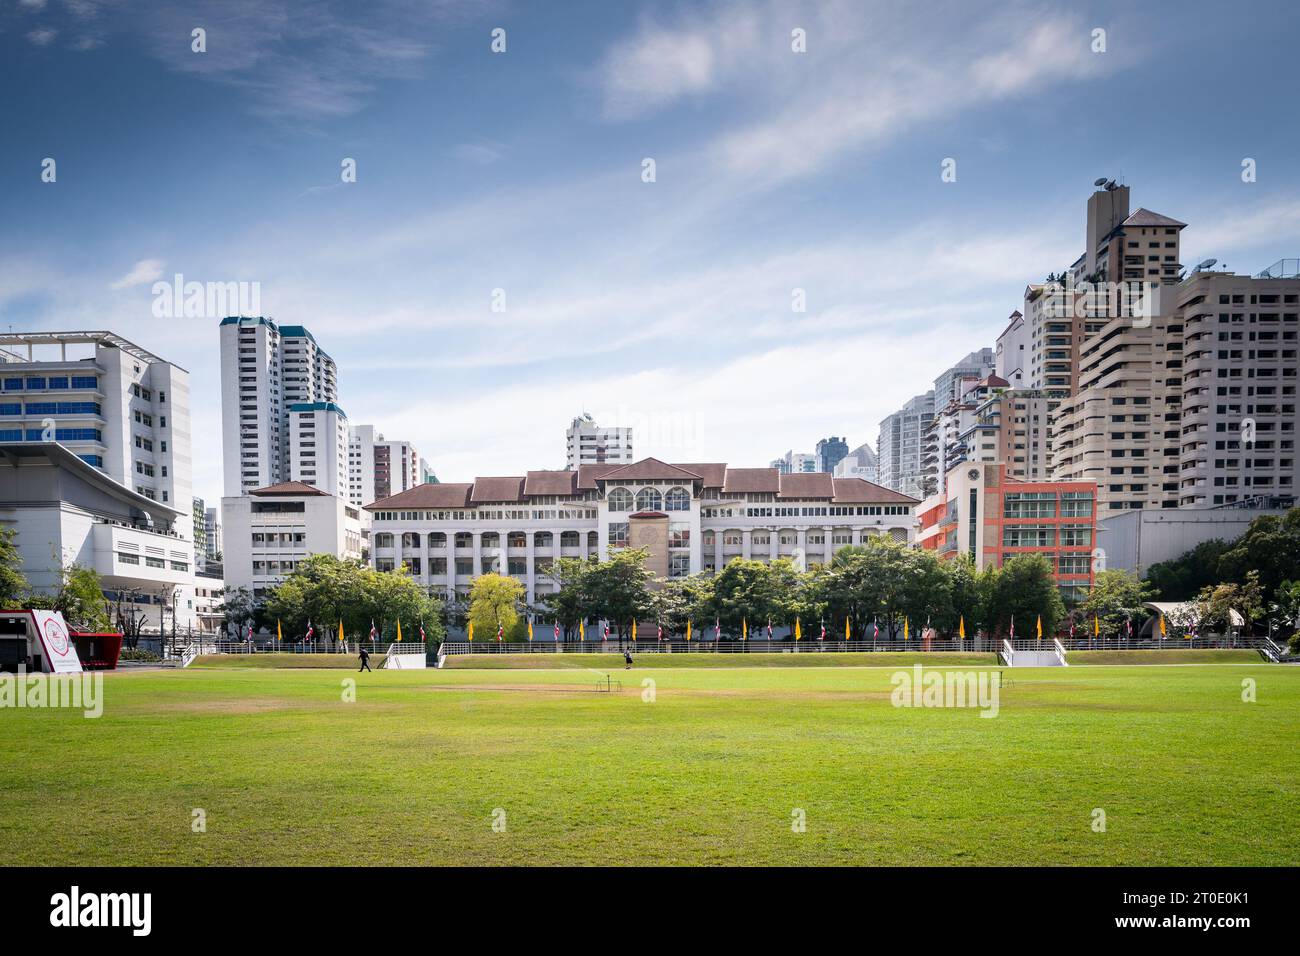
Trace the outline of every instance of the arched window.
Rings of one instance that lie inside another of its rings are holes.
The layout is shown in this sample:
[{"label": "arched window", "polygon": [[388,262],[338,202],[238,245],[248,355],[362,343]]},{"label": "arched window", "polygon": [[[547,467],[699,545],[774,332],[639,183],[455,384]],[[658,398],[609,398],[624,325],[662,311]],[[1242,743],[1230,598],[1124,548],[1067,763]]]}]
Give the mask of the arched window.
[{"label": "arched window", "polygon": [[441,532],[433,532],[428,537],[429,547],[436,549],[445,549],[446,545],[446,534]]},{"label": "arched window", "polygon": [[500,546],[499,535],[497,532],[483,532],[481,539],[481,546],[484,548],[495,548]]},{"label": "arched window", "polygon": [[655,511],[662,510],[662,497],[659,491],[653,488],[644,488],[636,495],[636,507],[638,511]]},{"label": "arched window", "polygon": [[405,532],[402,536],[402,547],[414,549],[419,547],[420,543],[420,534],[413,532]]},{"label": "arched window", "polygon": [[690,495],[684,488],[678,487],[674,487],[668,491],[665,497],[665,511],[688,511],[690,508]]},{"label": "arched window", "polygon": [[391,548],[393,545],[393,535],[390,533],[380,533],[375,535],[375,546],[378,548]]},{"label": "arched window", "polygon": [[535,548],[545,548],[550,549],[553,545],[553,537],[551,532],[545,531],[534,533],[534,542]]},{"label": "arched window", "polygon": [[608,494],[608,504],[610,512],[625,512],[631,510],[632,504],[632,495],[626,488],[616,488]]},{"label": "arched window", "polygon": [[580,543],[579,533],[575,531],[564,531],[561,535],[561,546],[567,548],[575,548],[579,547]]}]

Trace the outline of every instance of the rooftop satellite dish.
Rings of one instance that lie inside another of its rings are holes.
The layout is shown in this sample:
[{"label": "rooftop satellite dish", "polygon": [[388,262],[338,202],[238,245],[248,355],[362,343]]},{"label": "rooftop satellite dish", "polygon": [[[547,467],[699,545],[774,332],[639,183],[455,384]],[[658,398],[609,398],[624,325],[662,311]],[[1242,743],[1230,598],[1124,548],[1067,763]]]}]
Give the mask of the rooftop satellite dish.
[{"label": "rooftop satellite dish", "polygon": [[1217,263],[1217,259],[1213,258],[1208,258],[1199,263],[1193,271],[1198,272],[1209,269]]},{"label": "rooftop satellite dish", "polygon": [[1108,191],[1116,188],[1116,180],[1109,180],[1105,185],[1105,187]]},{"label": "rooftop satellite dish", "polygon": [[1096,187],[1100,187],[1104,186],[1107,182],[1107,177],[1102,177],[1095,180],[1094,185]]}]

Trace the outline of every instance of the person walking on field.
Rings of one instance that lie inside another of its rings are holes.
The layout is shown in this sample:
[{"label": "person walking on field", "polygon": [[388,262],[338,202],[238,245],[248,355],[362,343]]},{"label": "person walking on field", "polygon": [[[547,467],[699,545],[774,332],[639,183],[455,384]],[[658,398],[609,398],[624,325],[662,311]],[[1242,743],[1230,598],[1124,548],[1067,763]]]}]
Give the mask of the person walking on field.
[{"label": "person walking on field", "polygon": [[358,672],[364,671],[371,671],[369,664],[369,652],[364,647],[360,647],[359,654],[360,665]]},{"label": "person walking on field", "polygon": [[624,653],[625,661],[625,669],[631,669],[633,665],[633,659],[629,649],[625,649]]}]

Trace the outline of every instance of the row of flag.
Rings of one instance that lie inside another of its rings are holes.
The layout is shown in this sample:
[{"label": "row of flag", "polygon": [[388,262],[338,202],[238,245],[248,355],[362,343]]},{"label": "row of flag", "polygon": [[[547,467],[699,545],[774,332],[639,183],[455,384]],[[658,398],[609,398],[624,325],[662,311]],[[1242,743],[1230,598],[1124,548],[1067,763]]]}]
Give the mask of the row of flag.
[{"label": "row of flag", "polygon": [[[315,627],[309,619],[305,634],[300,640],[307,643],[315,639]],[[369,635],[370,642],[375,642],[380,637],[374,622],[372,619]],[[340,619],[338,624],[337,639],[339,643],[346,643],[343,623]],[[281,621],[277,618],[277,642],[283,642],[283,630]],[[396,642],[403,641],[401,623],[399,619],[396,623]],[[427,639],[422,620],[419,625],[419,638],[422,643]],[[246,630],[246,639],[250,641],[253,639],[253,628],[250,622]]]}]

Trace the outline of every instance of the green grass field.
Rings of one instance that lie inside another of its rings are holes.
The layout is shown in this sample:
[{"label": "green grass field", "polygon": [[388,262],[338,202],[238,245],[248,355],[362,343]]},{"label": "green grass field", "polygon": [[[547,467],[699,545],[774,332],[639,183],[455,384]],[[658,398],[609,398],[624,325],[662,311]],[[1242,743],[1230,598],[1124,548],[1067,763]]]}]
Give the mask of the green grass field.
[{"label": "green grass field", "polygon": [[[0,709],[0,833],[8,864],[716,864],[1162,864],[1300,864],[1300,835],[1287,821],[1300,793],[1300,669],[1268,664],[1008,669],[997,718],[980,718],[977,710],[891,707],[891,667],[644,666],[633,669],[456,669],[361,674],[332,670],[228,666],[106,675],[104,717],[85,720],[77,710]],[[621,693],[595,692],[607,674],[623,685]],[[1257,703],[1241,701],[1245,678],[1257,682]],[[1094,807],[1106,811],[1106,833],[1092,831]],[[191,832],[192,813],[206,812],[206,833]],[[344,681],[356,678],[356,701],[343,701]],[[791,831],[795,810],[804,812],[807,832]],[[654,702],[643,700],[644,679],[654,680]],[[492,829],[497,809],[505,811],[505,832]]]}]

